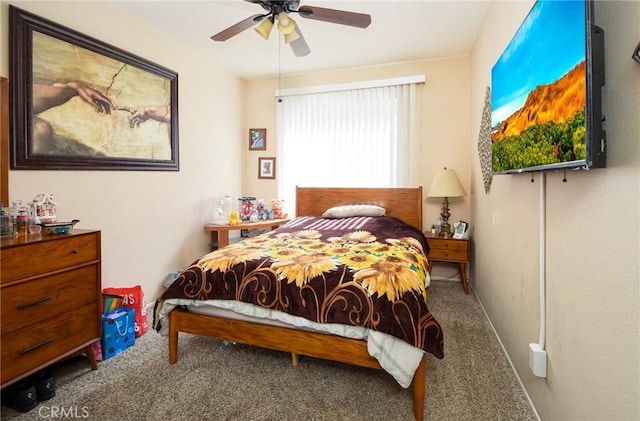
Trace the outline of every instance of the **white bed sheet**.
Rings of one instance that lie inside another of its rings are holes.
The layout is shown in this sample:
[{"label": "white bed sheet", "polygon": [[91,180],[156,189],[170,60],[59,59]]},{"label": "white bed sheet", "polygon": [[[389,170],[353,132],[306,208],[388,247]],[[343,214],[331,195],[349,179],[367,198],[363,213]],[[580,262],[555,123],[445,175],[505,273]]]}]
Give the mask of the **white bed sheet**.
[{"label": "white bed sheet", "polygon": [[383,369],[387,372],[404,388],[408,388],[411,384],[414,374],[424,355],[424,351],[394,337],[387,334],[360,327],[337,324],[316,323],[301,317],[293,316],[283,312],[265,308],[242,302],[230,300],[210,300],[202,301],[186,299],[169,299],[164,301],[156,316],[161,323],[160,334],[168,335],[168,314],[177,306],[181,305],[188,306],[189,310],[198,313],[214,315],[234,319],[247,320],[253,322],[307,330],[336,335],[348,338],[366,340],[369,355],[377,359]]}]

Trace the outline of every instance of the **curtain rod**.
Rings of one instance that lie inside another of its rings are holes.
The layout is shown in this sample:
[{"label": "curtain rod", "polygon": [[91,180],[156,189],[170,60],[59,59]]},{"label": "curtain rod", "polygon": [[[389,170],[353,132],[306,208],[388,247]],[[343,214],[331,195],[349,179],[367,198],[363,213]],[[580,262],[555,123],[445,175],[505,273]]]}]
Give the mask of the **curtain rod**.
[{"label": "curtain rod", "polygon": [[401,85],[408,84],[414,84],[425,83],[426,79],[425,75],[415,75],[411,76],[364,81],[322,85],[307,87],[284,89],[275,91],[275,97],[298,95],[330,92],[380,87]]}]

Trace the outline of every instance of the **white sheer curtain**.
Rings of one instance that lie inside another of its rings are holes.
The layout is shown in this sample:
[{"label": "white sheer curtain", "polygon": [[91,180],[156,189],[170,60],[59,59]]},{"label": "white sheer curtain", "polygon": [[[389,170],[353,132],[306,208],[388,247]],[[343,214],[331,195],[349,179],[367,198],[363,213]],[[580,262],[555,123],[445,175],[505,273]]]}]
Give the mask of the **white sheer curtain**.
[{"label": "white sheer curtain", "polygon": [[401,83],[387,86],[378,86],[353,89],[341,89],[329,88],[329,91],[287,95],[280,95],[281,101],[277,103],[278,175],[278,196],[284,199],[288,213],[295,213],[295,186],[314,187],[411,187],[415,185],[415,169],[416,83]]}]

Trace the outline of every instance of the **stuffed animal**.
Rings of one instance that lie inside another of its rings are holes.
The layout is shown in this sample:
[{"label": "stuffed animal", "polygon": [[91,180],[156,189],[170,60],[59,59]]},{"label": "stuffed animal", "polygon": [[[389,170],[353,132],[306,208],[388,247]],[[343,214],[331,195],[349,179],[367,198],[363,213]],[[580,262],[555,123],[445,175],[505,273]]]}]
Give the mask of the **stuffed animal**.
[{"label": "stuffed animal", "polygon": [[286,219],[288,216],[288,214],[284,213],[283,206],[284,208],[284,200],[280,199],[272,199],[271,204],[271,206],[274,212],[274,218],[277,219]]},{"label": "stuffed animal", "polygon": [[242,221],[241,220],[237,211],[233,211],[230,213],[230,217],[228,223],[228,224],[233,226],[234,225],[240,225]]},{"label": "stuffed animal", "polygon": [[258,217],[261,220],[267,220],[269,217],[269,211],[266,206],[266,201],[263,199],[259,199],[257,203]]}]

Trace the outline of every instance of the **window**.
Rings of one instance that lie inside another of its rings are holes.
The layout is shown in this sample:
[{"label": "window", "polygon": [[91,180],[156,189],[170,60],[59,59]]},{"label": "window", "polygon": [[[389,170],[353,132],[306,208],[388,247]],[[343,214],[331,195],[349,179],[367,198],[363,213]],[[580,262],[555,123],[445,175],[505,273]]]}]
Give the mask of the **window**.
[{"label": "window", "polygon": [[356,86],[352,84],[311,88],[305,91],[286,90],[281,93],[282,101],[277,103],[278,173],[278,196],[284,199],[290,212],[295,209],[295,187],[412,187],[415,183],[415,165],[416,85],[424,81],[424,76],[369,82]]}]

